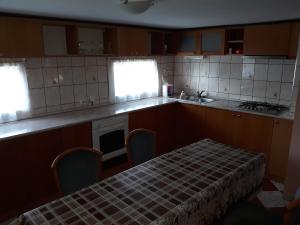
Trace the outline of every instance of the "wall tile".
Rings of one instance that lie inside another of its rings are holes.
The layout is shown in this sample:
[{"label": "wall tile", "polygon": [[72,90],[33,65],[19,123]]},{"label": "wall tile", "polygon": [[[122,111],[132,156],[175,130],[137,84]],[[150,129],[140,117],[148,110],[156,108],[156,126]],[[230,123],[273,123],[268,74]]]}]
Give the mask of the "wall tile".
[{"label": "wall tile", "polygon": [[229,79],[225,79],[221,78],[219,80],[219,92],[224,93],[229,93]]},{"label": "wall tile", "polygon": [[269,99],[279,99],[280,95],[280,82],[267,82],[267,93],[266,97]]},{"label": "wall tile", "polygon": [[86,83],[85,72],[84,67],[74,67],[72,68],[73,72],[72,70],[73,74],[73,83],[76,84],[82,84]]},{"label": "wall tile", "polygon": [[[99,67],[98,68],[98,76],[99,76],[98,78],[99,82],[107,82],[108,80],[108,72],[106,68],[107,67],[101,66]],[[181,73],[180,75],[182,75]]]},{"label": "wall tile", "polygon": [[182,67],[182,71],[183,75],[190,75],[191,73],[191,63],[183,63]]},{"label": "wall tile", "polygon": [[107,61],[105,57],[97,57],[97,65],[100,66],[106,66]]},{"label": "wall tile", "polygon": [[231,63],[239,63],[239,64],[243,63],[243,59],[242,56],[238,55],[232,55],[231,58]]},{"label": "wall tile", "polygon": [[283,63],[283,59],[270,59],[269,62],[269,64],[274,65],[278,64],[276,65],[282,65]]},{"label": "wall tile", "polygon": [[240,100],[240,95],[230,94],[229,95],[229,99],[232,100]]},{"label": "wall tile", "polygon": [[282,65],[269,65],[268,74],[268,81],[281,81],[283,69]]},{"label": "wall tile", "polygon": [[60,104],[60,92],[59,87],[47,87],[49,88],[45,88],[46,103],[47,107],[50,106],[56,106]]},{"label": "wall tile", "polygon": [[223,55],[221,56],[220,57],[220,62],[223,63],[230,63],[231,61],[231,55]]},{"label": "wall tile", "polygon": [[280,96],[280,100],[291,100],[292,96],[293,87],[293,83],[281,83]]},{"label": "wall tile", "polygon": [[242,79],[248,79],[252,80],[254,76],[254,64],[252,64],[246,63],[248,64],[243,64]]},{"label": "wall tile", "polygon": [[72,62],[71,57],[57,57],[57,66],[60,67],[68,67],[72,66]]},{"label": "wall tile", "polygon": [[43,58],[42,63],[43,63],[43,67],[57,67],[57,61],[56,57],[46,57],[48,58]]},{"label": "wall tile", "polygon": [[29,91],[30,99],[31,108],[35,109],[36,108],[41,108],[46,106],[45,97],[44,89],[42,88],[38,89],[33,89]]},{"label": "wall tile", "polygon": [[267,82],[265,81],[254,81],[253,91],[253,95],[254,97],[258,97],[265,98],[266,96],[267,86]]},{"label": "wall tile", "polygon": [[295,65],[284,65],[283,67],[283,71],[282,82],[293,82],[294,78],[295,69]]},{"label": "wall tile", "polygon": [[174,75],[183,75],[183,71],[182,73],[183,69],[183,63],[178,62],[178,63],[175,64],[174,71]]},{"label": "wall tile", "polygon": [[73,86],[61,86],[60,88],[61,104],[73,103],[74,101],[74,91]]},{"label": "wall tile", "polygon": [[200,63],[196,63],[195,62],[191,63],[191,75],[194,76],[199,76],[200,74]]},{"label": "wall tile", "polygon": [[87,92],[86,85],[84,84],[80,85],[74,85],[74,92],[75,102],[77,102],[86,101],[87,99]]},{"label": "wall tile", "polygon": [[292,100],[292,105],[296,106],[294,105],[296,105],[298,95],[299,87],[293,87],[292,93],[292,97],[291,102]]},{"label": "wall tile", "polygon": [[220,56],[214,55],[210,56],[209,57],[209,62],[213,62],[212,63],[216,62],[220,62]]},{"label": "wall tile", "polygon": [[209,66],[209,77],[218,77],[219,75],[219,63],[210,63]]},{"label": "wall tile", "polygon": [[245,101],[253,101],[253,97],[251,96],[241,95],[240,98],[240,100]]},{"label": "wall tile", "polygon": [[299,86],[300,84],[300,66],[298,67],[296,67],[296,69],[294,81],[294,86]]},{"label": "wall tile", "polygon": [[58,70],[59,84],[62,85],[72,85],[73,83],[73,79],[72,68],[70,67],[59,67]]},{"label": "wall tile", "polygon": [[268,77],[268,64],[255,64],[254,71],[254,80],[267,81]]},{"label": "wall tile", "polygon": [[38,68],[42,67],[42,58],[29,58],[25,60],[27,61],[26,62],[25,64],[26,68]]},{"label": "wall tile", "polygon": [[242,64],[236,63],[238,64],[231,64],[231,71],[230,78],[240,79],[242,78],[243,64]]},{"label": "wall tile", "polygon": [[100,99],[104,99],[108,98],[108,83],[100,83],[99,87],[99,91]]},{"label": "wall tile", "polygon": [[97,57],[85,57],[85,66],[96,66],[97,64]]},{"label": "wall tile", "polygon": [[84,57],[72,57],[71,62],[72,62],[72,66],[76,66],[77,68],[77,66],[81,67],[85,65],[85,61]]},{"label": "wall tile", "polygon": [[98,67],[96,66],[89,66],[85,68],[85,72],[86,78],[87,83],[93,83],[98,82]]},{"label": "wall tile", "polygon": [[50,68],[50,67],[48,68],[44,68],[43,70],[43,74],[45,86],[46,87],[58,86],[59,84],[59,82],[58,71],[56,67],[54,68]]},{"label": "wall tile", "polygon": [[199,76],[192,76],[191,79],[190,84],[190,88],[197,91],[198,90],[199,80]]},{"label": "wall tile", "polygon": [[203,91],[201,90],[207,91],[208,89],[208,78],[206,77],[200,77],[199,86],[199,91]]},{"label": "wall tile", "polygon": [[200,66],[200,76],[208,76],[209,74],[209,63],[201,63]]},{"label": "wall tile", "polygon": [[28,69],[26,70],[27,74],[27,76],[29,88],[40,88],[44,86],[44,81],[43,76],[42,69],[38,68],[40,69]]},{"label": "wall tile", "polygon": [[237,79],[230,79],[230,88],[229,93],[232,94],[236,95],[240,95],[241,91],[241,80]]},{"label": "wall tile", "polygon": [[228,63],[220,63],[219,68],[219,76],[223,78],[229,78],[230,76],[230,64]]},{"label": "wall tile", "polygon": [[252,96],[253,92],[253,81],[251,80],[242,80],[241,89],[241,95],[248,96]]},{"label": "wall tile", "polygon": [[98,83],[94,83],[92,84],[87,84],[87,96],[89,100],[94,101],[97,99],[99,99],[99,85]]},{"label": "wall tile", "polygon": [[218,92],[219,86],[218,88],[219,84],[219,79],[217,78],[209,78],[208,83],[209,85],[208,90],[212,92]]}]

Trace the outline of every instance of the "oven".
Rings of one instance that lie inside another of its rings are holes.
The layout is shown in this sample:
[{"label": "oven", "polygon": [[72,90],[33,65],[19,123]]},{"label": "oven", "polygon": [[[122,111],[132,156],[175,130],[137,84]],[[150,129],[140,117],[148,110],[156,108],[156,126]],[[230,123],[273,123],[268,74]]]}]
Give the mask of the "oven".
[{"label": "oven", "polygon": [[128,114],[116,116],[93,121],[92,125],[93,135],[93,147],[101,150],[103,153],[102,161],[106,161],[120,156],[126,154],[125,143],[125,139],[128,134]]}]

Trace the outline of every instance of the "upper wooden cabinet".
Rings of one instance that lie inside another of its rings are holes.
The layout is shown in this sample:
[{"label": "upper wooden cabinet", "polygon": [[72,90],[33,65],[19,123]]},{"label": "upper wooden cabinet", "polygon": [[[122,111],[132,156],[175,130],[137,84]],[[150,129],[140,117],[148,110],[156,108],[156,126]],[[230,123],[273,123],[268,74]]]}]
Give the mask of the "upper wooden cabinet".
[{"label": "upper wooden cabinet", "polygon": [[54,26],[46,25],[44,26],[43,27],[43,33],[44,47],[44,51],[46,56],[65,55],[67,55],[67,47],[66,34],[66,30],[65,26]]},{"label": "upper wooden cabinet", "polygon": [[179,34],[176,32],[171,32],[155,31],[151,31],[150,34],[150,54],[153,55],[175,55],[177,52],[179,41]]},{"label": "upper wooden cabinet", "polygon": [[299,41],[300,27],[300,22],[293,22],[295,23],[291,23],[291,31],[289,47],[289,52],[288,54],[289,58],[295,58],[297,57],[297,53]]},{"label": "upper wooden cabinet", "polygon": [[117,30],[117,55],[122,56],[145,56],[149,55],[150,51],[149,34],[148,30],[136,28],[124,27],[118,27]]},{"label": "upper wooden cabinet", "polygon": [[184,31],[186,32],[182,32],[178,35],[180,35],[180,39],[178,47],[178,55],[200,55],[201,53],[201,35],[199,31]]},{"label": "upper wooden cabinet", "polygon": [[0,22],[0,57],[40,57],[44,55],[42,24],[39,20],[29,19],[24,19],[9,17],[1,17]]},{"label": "upper wooden cabinet", "polygon": [[289,46],[291,26],[290,23],[280,23],[278,24],[264,25],[246,26],[244,36],[244,55],[270,55],[287,56],[289,52]]},{"label": "upper wooden cabinet", "polygon": [[225,53],[225,29],[223,28],[219,28],[221,29],[215,29],[201,30],[201,53],[204,55],[224,55]]}]

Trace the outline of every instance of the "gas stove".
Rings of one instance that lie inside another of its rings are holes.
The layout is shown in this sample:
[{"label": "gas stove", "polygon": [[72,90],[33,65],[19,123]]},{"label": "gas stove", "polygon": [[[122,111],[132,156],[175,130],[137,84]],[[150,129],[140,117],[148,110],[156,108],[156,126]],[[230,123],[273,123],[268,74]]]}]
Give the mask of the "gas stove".
[{"label": "gas stove", "polygon": [[289,109],[287,106],[276,104],[272,104],[264,102],[247,101],[240,104],[239,107],[240,108],[244,110],[270,114],[275,115],[277,115]]}]

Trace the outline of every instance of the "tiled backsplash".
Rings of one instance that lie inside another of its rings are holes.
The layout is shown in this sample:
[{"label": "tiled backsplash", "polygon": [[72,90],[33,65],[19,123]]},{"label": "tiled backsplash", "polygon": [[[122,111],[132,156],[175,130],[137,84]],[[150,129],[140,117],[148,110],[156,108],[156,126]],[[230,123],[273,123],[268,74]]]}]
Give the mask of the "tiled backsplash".
[{"label": "tiled backsplash", "polygon": [[190,94],[203,90],[207,91],[209,96],[225,99],[264,101],[272,103],[278,103],[291,106],[295,104],[299,83],[300,74],[295,72],[295,60],[281,59],[270,59],[258,57],[245,57],[233,55],[228,55],[224,56],[212,56],[202,59],[194,59],[182,57],[176,57],[174,69],[174,80],[175,92],[179,92],[183,90]]},{"label": "tiled backsplash", "polygon": [[[113,58],[103,57],[47,57],[43,58],[27,58],[25,65],[27,74],[31,107],[30,112],[22,114],[19,119],[29,118],[44,115],[87,108],[102,105],[109,104],[108,61]],[[160,79],[163,74],[168,82],[173,83],[173,75],[174,57],[156,57],[158,65]],[[14,59],[3,59],[3,61],[20,61],[20,59]]]}]

